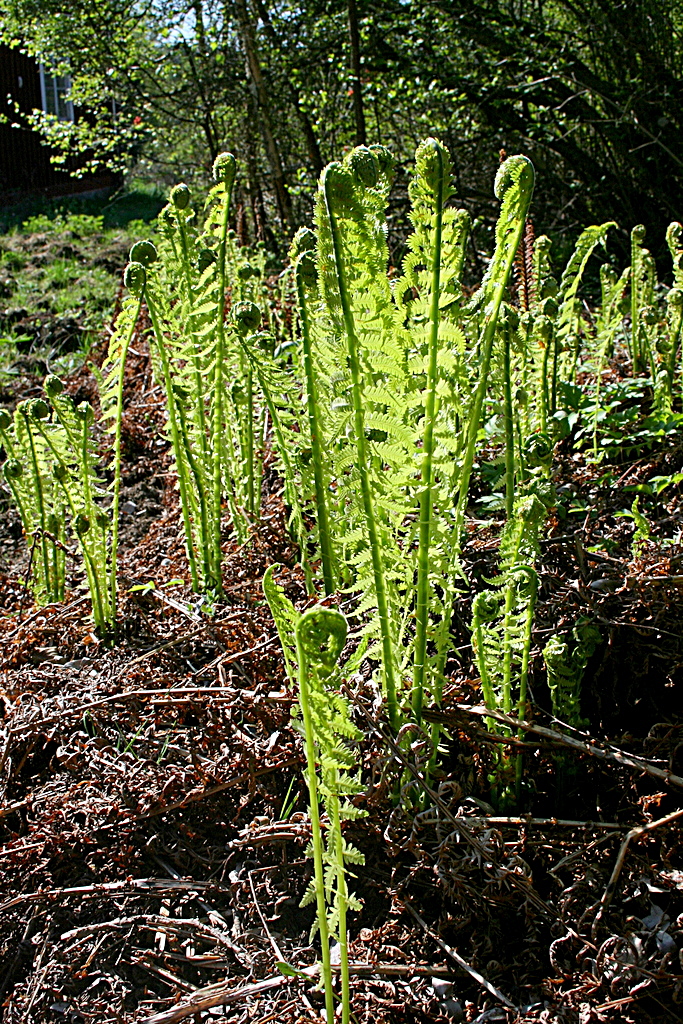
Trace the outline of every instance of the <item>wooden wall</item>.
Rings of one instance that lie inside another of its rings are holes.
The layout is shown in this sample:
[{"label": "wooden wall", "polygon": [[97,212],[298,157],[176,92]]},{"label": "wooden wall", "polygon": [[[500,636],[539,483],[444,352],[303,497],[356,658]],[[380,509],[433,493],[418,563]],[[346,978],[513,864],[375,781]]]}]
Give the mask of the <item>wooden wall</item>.
[{"label": "wooden wall", "polygon": [[10,126],[20,120],[15,113],[13,105],[7,99],[8,93],[24,114],[42,106],[39,70],[35,60],[4,44],[0,44],[0,110],[9,117],[10,124],[0,124],[0,200],[7,203],[31,194],[41,194],[49,197],[76,193],[115,186],[118,182],[117,176],[107,172],[76,179],[50,164],[49,149],[41,144],[39,136],[27,128]]}]

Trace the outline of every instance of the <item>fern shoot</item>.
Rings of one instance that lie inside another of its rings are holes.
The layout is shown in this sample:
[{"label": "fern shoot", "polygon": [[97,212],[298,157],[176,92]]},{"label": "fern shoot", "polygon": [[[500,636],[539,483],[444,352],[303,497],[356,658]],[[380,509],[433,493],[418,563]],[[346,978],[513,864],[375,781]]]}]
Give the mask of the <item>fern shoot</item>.
[{"label": "fern shoot", "polygon": [[354,315],[347,288],[343,251],[343,237],[339,224],[340,218],[357,216],[359,212],[354,194],[354,184],[350,171],[338,164],[332,163],[324,170],[319,182],[329,223],[334,271],[345,332],[351,380],[351,390],[357,462],[368,542],[371,555],[383,653],[382,670],[389,718],[394,728],[398,729],[400,722],[396,681],[397,661],[395,651],[395,644],[389,610],[382,547],[377,526],[375,507],[370,479],[365,430],[365,418],[362,377]]},{"label": "fern shoot", "polygon": [[499,312],[525,225],[534,185],[534,172],[532,163],[524,156],[511,156],[503,163],[497,173],[494,190],[502,205],[496,227],[496,247],[479,291],[472,300],[473,305],[482,310],[483,324],[477,350],[480,362],[479,377],[467,425],[467,438],[461,473],[455,523],[456,545],[460,546],[466,504],[488,379],[488,375]]},{"label": "fern shoot", "polygon": [[424,400],[421,473],[419,497],[419,532],[417,562],[417,579],[415,639],[413,658],[413,678],[412,705],[415,723],[421,724],[427,654],[427,636],[429,613],[430,544],[432,528],[433,500],[433,462],[435,442],[434,432],[436,411],[437,365],[439,341],[440,308],[441,290],[440,286],[443,210],[450,193],[451,168],[449,154],[436,139],[428,139],[419,146],[416,153],[416,180],[412,198],[415,205],[419,189],[426,194],[422,200],[432,213],[433,223],[431,297],[427,359],[427,376]]},{"label": "fern shoot", "polygon": [[[364,864],[364,857],[343,838],[341,821],[360,817],[362,813],[347,799],[362,790],[352,773],[356,765],[356,758],[348,746],[348,740],[358,740],[361,735],[350,720],[346,703],[337,691],[339,678],[338,662],[346,641],[347,625],[345,617],[338,611],[318,605],[299,615],[274,577],[277,567],[271,565],[264,576],[263,589],[274,617],[285,655],[288,673],[297,686],[306,758],[312,838],[310,850],[314,863],[314,878],[301,904],[315,901],[317,912],[316,930],[320,932],[327,1021],[334,1021],[334,999],[329,939],[337,937],[340,949],[342,1024],[350,1024],[350,1006],[347,921],[348,911],[360,909],[360,903],[348,893],[346,864]],[[327,845],[324,840],[320,817],[321,803],[328,816]]]},{"label": "fern shoot", "polygon": [[[520,718],[525,716],[533,620],[537,594],[538,580],[534,565],[539,553],[538,533],[546,513],[546,506],[534,495],[526,495],[518,499],[501,537],[499,556],[501,575],[495,582],[496,588],[479,593],[474,599],[472,607],[472,635],[485,705],[490,709],[510,714],[515,708]],[[512,766],[506,751],[502,748],[495,753],[491,782],[493,799],[502,806],[512,800]],[[519,751],[514,764],[514,796],[519,800],[522,780],[522,755]],[[489,719],[489,728],[494,728],[495,722]]]},{"label": "fern shoot", "polygon": [[216,576],[215,585],[220,588],[221,582],[220,509],[224,470],[221,457],[223,449],[218,440],[223,428],[223,372],[225,356],[225,338],[224,307],[226,287],[226,255],[230,205],[236,169],[236,162],[233,154],[226,152],[218,155],[213,166],[213,173],[218,189],[223,188],[217,260],[218,270],[218,304],[216,320],[216,330],[217,340],[215,357],[214,402],[214,414],[212,427],[214,440],[213,467],[213,503],[215,519],[213,538],[213,558]]},{"label": "fern shoot", "polygon": [[[117,594],[117,568],[121,474],[121,458],[124,378],[128,352],[133,338],[143,302],[146,273],[144,263],[131,260],[124,272],[124,284],[131,294],[125,299],[111,338],[106,359],[101,376],[100,391],[101,422],[104,429],[111,429],[112,419],[114,432],[113,455],[114,477],[112,491],[112,515],[110,600],[114,618],[116,614]],[[136,243],[133,255],[137,255],[147,262],[153,262],[156,258],[156,250],[152,243]]]},{"label": "fern shoot", "polygon": [[327,496],[329,492],[329,485],[326,477],[323,453],[323,440],[320,409],[312,345],[313,343],[308,306],[307,285],[315,281],[316,271],[313,255],[315,236],[306,229],[301,229],[295,237],[290,253],[294,261],[294,271],[302,340],[304,370],[306,382],[306,400],[313,466],[318,535],[322,565],[322,570],[325,593],[330,596],[335,590],[337,577],[332,536],[329,522]]}]

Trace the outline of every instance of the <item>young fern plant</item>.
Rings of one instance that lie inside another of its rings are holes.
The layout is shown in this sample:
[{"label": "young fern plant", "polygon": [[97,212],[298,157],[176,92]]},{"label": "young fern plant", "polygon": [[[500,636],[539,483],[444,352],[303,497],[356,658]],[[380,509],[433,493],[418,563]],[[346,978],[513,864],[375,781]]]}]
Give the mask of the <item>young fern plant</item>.
[{"label": "young fern plant", "polygon": [[524,156],[512,156],[504,162],[497,173],[494,190],[502,204],[496,228],[496,247],[480,288],[471,301],[471,307],[480,331],[478,342],[472,353],[479,363],[477,384],[468,417],[465,449],[462,464],[455,520],[456,542],[460,546],[468,493],[487,387],[498,317],[525,225],[534,187],[534,172],[532,163]]},{"label": "young fern plant", "polygon": [[110,603],[114,622],[116,617],[117,597],[117,570],[122,450],[122,429],[125,370],[129,348],[133,340],[143,304],[146,275],[145,267],[157,259],[156,249],[151,242],[142,241],[134,244],[130,255],[131,259],[124,272],[124,285],[130,293],[124,298],[109,345],[107,355],[101,371],[97,372],[101,413],[101,425],[104,431],[114,434],[112,452],[113,474],[111,518],[110,577]]},{"label": "young fern plant", "polygon": [[[484,703],[488,708],[510,714],[515,710],[519,718],[525,718],[533,621],[538,585],[534,564],[539,554],[538,533],[547,513],[546,505],[534,494],[518,498],[501,537],[499,560],[501,571],[496,587],[479,593],[473,600],[472,628],[473,646],[480,674]],[[521,751],[517,754],[514,763],[514,785],[512,780],[513,767],[505,748],[500,748],[495,754],[493,770],[490,778],[494,802],[502,806],[520,798],[523,766]],[[490,719],[489,728],[501,729],[500,725]]]},{"label": "young fern plant", "polygon": [[[299,615],[275,579],[278,566],[270,566],[264,577],[263,588],[280,636],[290,681],[297,686],[301,718],[300,730],[304,739],[307,767],[306,773],[312,836],[309,852],[314,862],[314,877],[301,905],[316,902],[317,918],[310,938],[320,931],[323,979],[327,1021],[334,1021],[334,995],[330,949],[330,939],[337,938],[340,950],[340,960],[342,1024],[350,1024],[350,997],[347,918],[349,911],[360,909],[360,902],[347,891],[347,864],[364,864],[364,856],[343,838],[342,821],[361,817],[363,813],[349,799],[363,790],[356,777],[357,759],[348,742],[360,740],[362,735],[350,720],[346,701],[339,693],[340,675],[338,663],[346,641],[347,625],[345,617],[338,611],[318,605]],[[321,807],[327,815],[327,826],[324,835],[321,823]]]},{"label": "young fern plant", "polygon": [[7,413],[0,414],[0,432],[8,457],[5,474],[18,506],[27,539],[31,538],[35,568],[35,595],[38,602],[62,600],[64,593],[65,579],[66,529],[69,524],[76,536],[82,556],[90,594],[95,625],[102,634],[110,634],[115,622],[115,610],[111,600],[112,589],[109,550],[110,516],[100,505],[105,493],[97,472],[98,453],[93,438],[94,411],[87,401],[75,406],[58,376],[49,375],[43,384],[50,405],[40,398],[19,404],[12,423]]},{"label": "young fern plant", "polygon": [[322,175],[317,207],[317,279],[304,268],[303,252],[297,273],[310,448],[317,473],[314,490],[321,554],[326,536],[330,547],[322,562],[325,589],[341,580],[360,597],[355,611],[368,646],[361,645],[359,655],[378,659],[390,720],[397,727],[408,710],[419,725],[425,693],[438,703],[448,654],[460,534],[487,386],[497,319],[532,192],[533,172],[526,158],[510,158],[497,183],[502,204],[495,253],[476,302],[467,305],[460,281],[469,222],[466,213],[448,206],[452,191],[449,156],[439,141],[430,139],[418,146],[415,174],[410,186],[412,227],[401,276],[389,281],[385,210],[391,179],[390,157],[382,147],[357,147],[342,164],[332,164]]},{"label": "young fern plant", "polygon": [[311,294],[317,282],[317,272],[314,255],[316,240],[314,233],[310,229],[302,228],[296,234],[290,249],[290,256],[293,266],[303,354],[302,359],[304,373],[306,406],[311,447],[311,459],[314,481],[314,496],[318,537],[321,559],[323,582],[326,596],[332,594],[336,589],[338,574],[329,510],[330,492],[328,466],[324,453],[323,412],[320,405],[310,312]]},{"label": "young fern plant", "polygon": [[[398,659],[396,649],[396,636],[392,621],[382,545],[371,478],[366,434],[365,391],[356,321],[347,283],[347,272],[343,249],[344,237],[340,222],[345,219],[363,218],[363,212],[358,199],[351,169],[333,162],[324,170],[320,180],[320,195],[326,218],[332,267],[328,287],[335,290],[334,301],[340,308],[351,380],[351,399],[356,457],[367,540],[370,553],[382,648],[382,673],[389,717],[394,728],[399,728],[400,718],[397,691]],[[356,171],[357,176],[364,185],[364,177],[373,186],[378,178],[377,158],[369,151],[359,154]]]},{"label": "young fern plant", "polygon": [[30,554],[29,580],[35,601],[39,605],[61,601],[64,597],[65,573],[65,511],[55,482],[49,472],[49,465],[42,437],[34,425],[38,418],[48,414],[47,406],[41,399],[39,405],[23,402],[18,406],[13,418],[6,409],[0,409],[0,440],[7,456],[3,469],[3,475],[19,512],[23,530]]},{"label": "young fern plant", "polygon": [[[561,728],[566,726],[570,730],[583,730],[588,725],[581,713],[581,695],[583,679],[588,662],[602,641],[600,630],[592,622],[582,622],[573,627],[570,638],[557,635],[550,638],[543,650],[543,656],[551,698],[553,715]],[[555,756],[558,774],[558,795],[563,796],[571,771],[565,752],[558,752]]]}]

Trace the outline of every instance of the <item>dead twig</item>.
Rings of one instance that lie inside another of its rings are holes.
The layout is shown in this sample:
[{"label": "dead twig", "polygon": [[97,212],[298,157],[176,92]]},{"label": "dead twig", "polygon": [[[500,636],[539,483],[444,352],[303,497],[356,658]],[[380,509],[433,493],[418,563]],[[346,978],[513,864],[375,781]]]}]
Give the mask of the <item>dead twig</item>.
[{"label": "dead twig", "polygon": [[[44,901],[51,903],[60,898],[74,895],[91,898],[111,895],[139,893],[155,894],[171,892],[203,892],[224,890],[219,883],[196,881],[185,879],[180,880],[151,878],[140,878],[104,883],[98,883],[86,886],[72,887],[51,890],[45,889],[19,895],[9,899],[0,904],[0,915],[15,906]],[[169,922],[164,917],[164,924]]]},{"label": "dead twig", "polygon": [[[219,1005],[228,1005],[273,989],[281,987],[291,982],[292,978],[281,975],[235,989],[230,987],[225,981],[195,991],[186,1002],[179,1004],[145,1019],[141,1024],[172,1024],[185,1018]],[[317,976],[318,970],[317,966],[298,972],[313,979]]]},{"label": "dead twig", "polygon": [[656,820],[632,829],[626,836],[619,850],[611,876],[600,902],[599,909],[592,926],[591,937],[595,939],[599,924],[605,912],[613,899],[629,846],[632,841],[657,828],[668,824],[683,816],[683,808]]},{"label": "dead twig", "polygon": [[[579,740],[562,732],[517,719],[502,712],[478,706],[456,705],[457,711],[481,718],[492,718],[514,729],[521,729],[526,732],[538,735],[554,742],[604,760],[645,773],[679,788],[683,788],[683,777],[659,768],[642,758],[625,752],[611,745],[600,745],[596,742]],[[448,724],[449,720],[448,712],[437,708],[430,708],[425,714],[425,720],[438,721]]]},{"label": "dead twig", "polygon": [[498,989],[469,964],[448,944],[437,935],[411,905],[404,901],[402,904],[434,942],[452,958],[458,966],[468,974],[482,987],[504,1005],[511,1009],[518,1011],[517,1007]]}]

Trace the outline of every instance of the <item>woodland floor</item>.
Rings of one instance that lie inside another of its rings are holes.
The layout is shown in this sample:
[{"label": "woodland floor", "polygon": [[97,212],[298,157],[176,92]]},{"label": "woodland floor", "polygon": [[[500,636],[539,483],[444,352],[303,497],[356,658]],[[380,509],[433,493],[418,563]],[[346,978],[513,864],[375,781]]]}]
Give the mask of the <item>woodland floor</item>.
[{"label": "woodland floor", "polygon": [[[162,395],[153,382],[144,340],[135,342],[128,372],[120,588],[120,642],[112,649],[99,641],[88,622],[87,601],[75,586],[65,604],[35,610],[21,581],[28,562],[18,517],[2,497],[0,531],[0,1013],[3,1022],[169,1022],[183,1019],[285,1024],[320,1019],[321,995],[306,978],[287,978],[275,966],[283,960],[302,971],[316,962],[315,944],[308,942],[313,909],[298,906],[311,874],[301,742],[289,723],[292,695],[260,582],[268,563],[283,563],[282,582],[301,608],[307,599],[274,474],[266,475],[265,515],[248,543],[238,548],[226,531],[224,546],[225,599],[209,610],[185,586],[164,584],[187,576],[173,476],[162,430]],[[632,523],[613,514],[631,505],[622,488],[683,465],[683,438],[616,466],[603,484],[584,457],[561,449],[555,483],[566,500],[565,515],[555,514],[543,544],[532,678],[535,725],[552,727],[540,649],[553,632],[568,632],[580,614],[599,623],[604,640],[586,671],[583,712],[591,724],[581,752],[562,747],[550,736],[528,733],[525,759],[528,781],[523,817],[505,819],[491,810],[487,782],[491,745],[475,712],[481,706],[469,639],[470,598],[464,591],[453,622],[461,661],[453,662],[441,717],[449,729],[443,772],[421,814],[402,808],[392,798],[398,779],[406,776],[370,680],[353,679],[353,716],[364,733],[363,766],[368,817],[352,824],[352,837],[367,859],[352,885],[364,908],[352,921],[353,1019],[361,1024],[450,1021],[569,1022],[683,1020],[683,860],[678,819],[683,803],[683,589],[683,547],[669,541],[683,526],[680,488],[666,491],[641,558],[631,558]],[[499,527],[494,515],[471,524],[464,569],[474,589],[493,573]],[[0,396],[3,406],[41,392],[26,360]],[[84,368],[67,379],[71,395],[96,401],[92,378]],[[610,903],[604,896],[621,850],[624,861]],[[655,826],[622,848],[631,828]],[[560,752],[566,765],[562,792],[557,788]],[[129,590],[152,580],[148,592]]]}]

